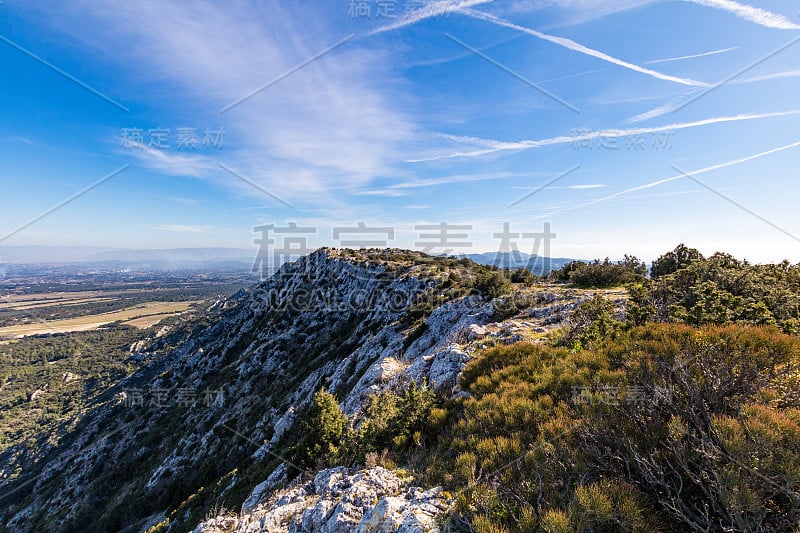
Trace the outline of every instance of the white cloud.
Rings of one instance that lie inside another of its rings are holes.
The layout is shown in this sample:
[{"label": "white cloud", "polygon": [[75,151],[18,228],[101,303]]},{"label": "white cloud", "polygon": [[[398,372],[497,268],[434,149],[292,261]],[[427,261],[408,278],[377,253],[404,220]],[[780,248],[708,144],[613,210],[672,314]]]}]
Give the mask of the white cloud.
[{"label": "white cloud", "polygon": [[190,206],[198,206],[202,203],[198,200],[193,198],[174,197],[170,199],[177,203]]},{"label": "white cloud", "polygon": [[[482,140],[489,147],[478,150],[455,152],[406,161],[410,163],[415,163],[462,157],[476,157],[503,151],[517,151],[562,144],[570,144],[599,138],[616,137],[623,137],[678,130],[724,123],[779,117],[800,114],[800,109],[782,112],[751,114],[742,114],[731,116],[710,118],[692,122],[678,123],[655,127],[628,129],[612,129],[593,131],[567,136],[561,136],[538,140],[528,140],[508,142],[493,140]],[[466,144],[475,144],[476,137],[467,137],[449,136],[452,140],[457,141],[463,139]]]},{"label": "white cloud", "polygon": [[478,174],[456,175],[434,178],[419,179],[412,181],[408,181],[391,185],[390,189],[405,189],[427,187],[457,183],[461,183],[505,179],[516,175],[510,172],[494,172],[496,173]]},{"label": "white cloud", "polygon": [[[700,88],[693,88],[665,103],[657,107],[625,120],[626,125],[646,121],[670,113],[679,109],[695,94],[699,92]],[[800,70],[790,70],[788,71],[779,72],[746,78],[735,79],[728,82],[731,85],[742,85],[779,79],[792,78],[800,76]]]},{"label": "white cloud", "polygon": [[742,19],[767,27],[776,29],[793,30],[800,29],[800,25],[794,23],[786,17],[763,9],[744,4],[739,3],[732,0],[687,0],[693,3],[704,6],[720,9],[729,12]]},{"label": "white cloud", "polygon": [[576,73],[540,81],[537,83],[542,84],[571,79],[584,76],[590,74],[602,72],[606,69],[594,69],[592,70],[584,71]]},{"label": "white cloud", "polygon": [[529,190],[533,189],[537,190],[548,189],[575,190],[582,190],[602,188],[607,186],[604,184],[575,184],[577,185],[561,186],[522,186],[518,186],[512,187],[512,189]]},{"label": "white cloud", "polygon": [[203,177],[218,168],[214,160],[210,157],[183,152],[179,153],[151,147],[144,145],[132,147],[123,152],[119,151],[116,153],[123,153],[132,157],[142,166],[163,172],[169,175],[178,176]]},{"label": "white cloud", "polygon": [[498,4],[495,10],[498,14],[505,15],[529,14],[547,10],[549,16],[556,16],[550,27],[566,27],[585,23],[603,17],[653,3],[656,0],[516,0],[513,2]]},{"label": "white cloud", "polygon": [[[444,57],[440,57],[432,59],[417,61],[406,64],[406,68],[425,67],[437,66],[440,65],[454,62],[476,55],[471,51],[466,51],[455,55]],[[515,36],[506,37],[481,47],[478,51],[485,52],[503,44],[516,40],[524,36],[521,35],[513,35]]]},{"label": "white cloud", "polygon": [[721,54],[736,50],[741,47],[732,47],[701,53],[661,59],[653,60],[645,62],[645,64],[654,64],[679,61]]},{"label": "white cloud", "polygon": [[779,72],[735,80],[730,81],[731,84],[745,84],[763,81],[778,79],[791,78],[800,76],[800,70],[791,70],[787,71]]},{"label": "white cloud", "polygon": [[354,191],[352,194],[363,196],[368,196],[389,197],[387,198],[407,196],[408,193],[396,190],[388,189],[373,189],[375,190],[370,190]]},{"label": "white cloud", "polygon": [[677,110],[683,106],[691,96],[697,93],[699,89],[690,89],[679,96],[657,107],[625,120],[626,125],[645,121],[670,113]]},{"label": "white cloud", "polygon": [[585,46],[570,39],[549,35],[530,28],[524,27],[504,20],[487,13],[463,8],[461,12],[471,17],[526,33],[576,52],[588,55],[630,70],[662,80],[688,86],[709,86],[709,84],[691,79],[672,76],[625,61],[611,56],[602,52]]},{"label": "white cloud", "polygon": [[577,185],[572,185],[567,187],[567,189],[581,190],[586,189],[590,189],[603,188],[607,186],[604,184],[579,184]]}]

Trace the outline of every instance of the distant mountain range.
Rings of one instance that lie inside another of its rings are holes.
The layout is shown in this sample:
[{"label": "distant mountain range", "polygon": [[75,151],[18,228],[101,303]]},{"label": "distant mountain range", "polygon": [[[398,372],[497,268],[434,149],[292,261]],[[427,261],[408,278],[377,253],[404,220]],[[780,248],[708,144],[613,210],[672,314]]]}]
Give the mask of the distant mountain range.
[{"label": "distant mountain range", "polygon": [[536,274],[540,275],[551,270],[556,270],[568,263],[574,261],[574,259],[566,258],[548,258],[536,255],[528,254],[518,251],[512,251],[510,252],[489,252],[477,254],[464,254],[458,257],[465,257],[470,259],[479,264],[493,266],[510,269],[527,268]]},{"label": "distant mountain range", "polygon": [[123,249],[96,247],[62,246],[0,246],[0,262],[9,263],[63,263],[67,262],[98,263],[118,262],[127,264],[134,263],[200,263],[238,262],[252,264],[256,251],[251,249],[225,248],[187,248],[165,249]]}]

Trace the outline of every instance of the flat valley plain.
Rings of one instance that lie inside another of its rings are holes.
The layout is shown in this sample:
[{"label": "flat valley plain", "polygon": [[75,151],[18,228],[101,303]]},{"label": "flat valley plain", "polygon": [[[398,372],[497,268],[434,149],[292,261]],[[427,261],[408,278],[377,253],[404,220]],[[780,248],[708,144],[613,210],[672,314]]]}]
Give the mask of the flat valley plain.
[{"label": "flat valley plain", "polygon": [[252,279],[243,271],[224,272],[199,270],[178,272],[144,271],[131,274],[128,269],[66,266],[60,268],[31,265],[25,265],[0,280],[0,341],[30,336],[67,333],[93,330],[113,324],[130,326],[140,329],[150,328],[167,318],[179,316],[193,306],[217,299],[251,283]]}]

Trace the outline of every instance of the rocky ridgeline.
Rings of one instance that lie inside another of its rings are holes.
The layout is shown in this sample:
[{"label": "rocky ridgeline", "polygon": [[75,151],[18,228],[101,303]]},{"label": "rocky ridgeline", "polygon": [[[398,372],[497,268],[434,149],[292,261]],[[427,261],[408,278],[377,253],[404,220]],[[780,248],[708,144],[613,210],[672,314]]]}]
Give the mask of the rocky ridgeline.
[{"label": "rocky ridgeline", "polygon": [[[422,531],[445,500],[428,492],[414,491],[393,474],[380,468],[350,474],[338,468],[319,475],[331,482],[307,484],[272,494],[288,482],[285,465],[273,466],[256,487],[242,486],[239,475],[231,475],[243,461],[269,461],[271,452],[297,424],[297,415],[323,385],[341,399],[341,408],[355,424],[367,397],[386,389],[396,390],[425,377],[445,399],[460,394],[458,376],[476,351],[487,346],[524,340],[536,341],[561,322],[586,294],[555,287],[525,289],[529,302],[506,320],[496,320],[498,302],[474,296],[439,299],[420,320],[405,321],[420,298],[441,296],[448,266],[399,250],[352,252],[323,249],[282,268],[274,277],[210,309],[206,326],[183,334],[187,339],[167,357],[154,361],[107,392],[93,409],[65,424],[53,435],[41,435],[42,449],[34,454],[19,446],[0,455],[0,478],[19,469],[27,473],[13,501],[0,511],[0,520],[12,531],[36,531],[55,527],[71,530],[106,529],[140,531],[161,520],[203,487],[216,486],[223,500],[231,493],[248,494],[243,518],[218,517],[202,526],[224,530],[222,524],[232,524],[236,531],[349,531],[359,523],[378,532],[407,522],[407,531]],[[180,531],[201,521],[186,511],[172,515],[169,530]],[[153,404],[154,390],[169,400],[169,405]],[[457,263],[461,276],[468,276],[473,265]],[[187,390],[196,392],[190,401],[177,401]],[[141,402],[131,406],[132,390],[143,397]],[[373,499],[357,499],[362,490]]]}]

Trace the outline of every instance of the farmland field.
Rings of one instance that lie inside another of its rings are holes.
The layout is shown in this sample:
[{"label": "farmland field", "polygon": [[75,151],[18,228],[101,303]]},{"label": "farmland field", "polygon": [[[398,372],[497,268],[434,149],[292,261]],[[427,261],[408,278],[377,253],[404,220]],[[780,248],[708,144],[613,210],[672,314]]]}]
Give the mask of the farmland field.
[{"label": "farmland field", "polygon": [[52,333],[50,334],[93,330],[107,324],[120,321],[139,328],[144,328],[155,324],[164,318],[187,310],[198,301],[191,301],[187,302],[148,302],[118,311],[109,313],[92,314],[76,318],[57,320],[47,320],[0,328],[0,338],[17,337]]}]

